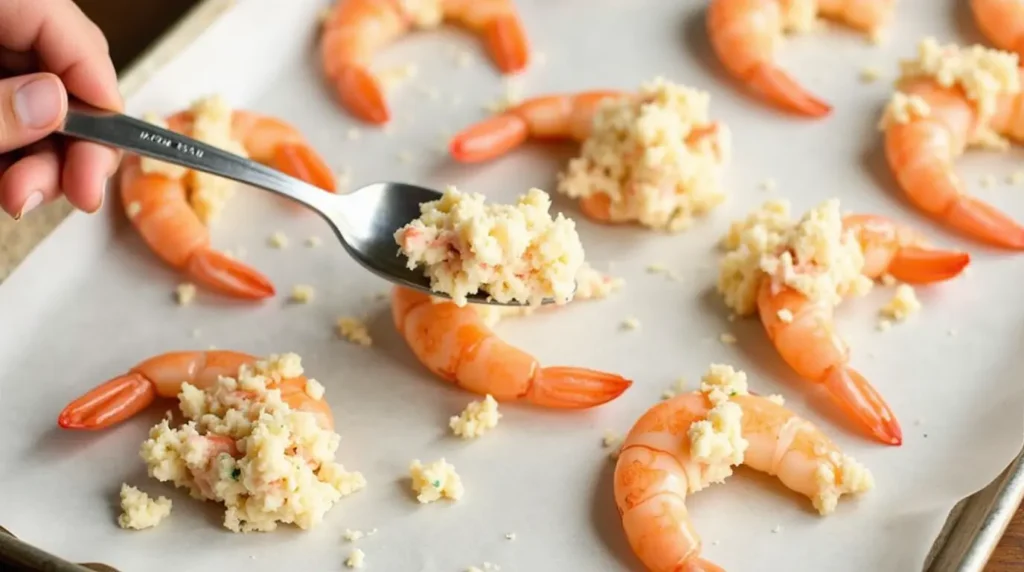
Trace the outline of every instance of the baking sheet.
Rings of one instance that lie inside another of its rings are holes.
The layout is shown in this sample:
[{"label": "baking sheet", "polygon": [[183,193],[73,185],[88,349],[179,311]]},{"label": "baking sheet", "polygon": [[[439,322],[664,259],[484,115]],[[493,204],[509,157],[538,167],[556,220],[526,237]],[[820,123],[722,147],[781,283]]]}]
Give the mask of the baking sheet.
[{"label": "baking sheet", "polygon": [[[491,560],[511,570],[620,570],[638,567],[622,538],[610,493],[611,465],[598,445],[604,428],[624,431],[680,373],[695,381],[712,360],[748,370],[758,391],[783,393],[791,406],[817,423],[874,470],[880,489],[823,520],[809,512],[806,501],[746,472],[693,498],[690,506],[707,543],[705,555],[732,570],[760,569],[767,560],[799,569],[917,569],[954,502],[991,481],[1021,447],[1022,389],[1015,375],[1019,316],[993,300],[1012,300],[1019,261],[949,237],[900,203],[880,158],[874,122],[890,87],[857,83],[858,68],[874,64],[892,76],[897,55],[909,55],[922,33],[959,41],[976,39],[956,28],[956,2],[902,2],[892,40],[881,50],[839,30],[790,42],[781,59],[805,83],[837,105],[832,118],[820,123],[779,115],[740,95],[707,58],[701,4],[653,2],[520,3],[535,44],[549,59],[523,78],[527,94],[608,86],[629,89],[658,73],[713,92],[712,111],[736,132],[735,161],[727,179],[734,198],[704,223],[678,237],[589,224],[565,201],[558,204],[578,220],[591,261],[628,278],[627,289],[612,299],[501,325],[504,337],[528,346],[544,361],[611,369],[638,380],[623,398],[597,411],[566,415],[508,405],[499,431],[474,444],[446,437],[445,420],[471,398],[423,373],[392,330],[383,305],[365,301],[386,285],[364,274],[337,249],[304,250],[297,244],[307,235],[331,236],[321,222],[252,191],[243,191],[213,235],[224,248],[246,247],[249,261],[269,274],[284,294],[294,282],[314,283],[319,294],[313,306],[292,308],[281,299],[256,308],[203,295],[191,308],[177,308],[169,298],[177,277],[159,265],[115,213],[71,217],[0,287],[0,364],[0,425],[9,443],[0,454],[4,524],[25,540],[75,561],[101,561],[126,569],[212,569],[222,567],[338,569],[349,548],[338,539],[343,528],[381,528],[380,534],[360,542],[374,570],[454,570]],[[254,352],[299,351],[310,372],[326,384],[344,437],[340,459],[366,474],[371,487],[336,506],[322,528],[236,537],[219,528],[220,512],[145,479],[136,446],[160,411],[102,435],[62,434],[52,421],[67,399],[152,353],[211,344]],[[876,446],[837,425],[772,354],[757,323],[729,324],[713,293],[715,240],[729,222],[769,196],[755,184],[768,176],[779,180],[780,191],[801,209],[835,194],[847,208],[889,214],[919,224],[944,244],[960,244],[976,255],[970,277],[920,292],[928,311],[884,335],[873,330],[874,314],[887,292],[845,304],[839,322],[855,349],[854,363],[882,389],[903,422],[907,439],[899,450]],[[284,14],[273,1],[246,0],[140,89],[130,103],[131,112],[174,109],[204,92],[219,91],[240,104],[294,121],[340,167],[352,165],[356,184],[387,178],[458,186],[507,200],[532,185],[552,189],[553,174],[572,149],[534,146],[489,166],[452,167],[439,152],[442,134],[483,116],[479,105],[504,91],[471,37],[448,31],[409,38],[380,56],[380,66],[416,61],[421,77],[392,97],[397,119],[392,135],[365,129],[359,142],[343,136],[351,121],[336,109],[319,82],[312,25],[319,3],[298,1]],[[417,506],[404,488],[407,461],[443,456],[455,463],[467,482],[468,498],[453,506]],[[176,499],[175,513],[159,529],[133,534],[116,529],[116,491],[122,479]],[[366,350],[335,340],[330,329],[335,316],[368,310],[376,345]],[[1006,175],[1021,155],[969,156],[960,165],[973,184],[984,174]],[[1006,188],[978,192],[1012,213],[1024,214],[1024,204]],[[656,260],[687,274],[683,285],[643,273]],[[473,51],[481,61],[468,69],[457,68],[449,52],[452,43]],[[266,235],[280,228],[295,239],[287,252],[265,248]],[[614,42],[618,22],[628,19],[646,40]],[[616,331],[625,316],[638,316],[644,328],[633,335]],[[724,347],[716,339],[725,330],[738,335],[739,344]],[[439,88],[442,101],[432,103],[416,86]],[[589,28],[572,30],[580,9],[588,9]],[[554,342],[573,333],[577,342],[556,352]],[[417,155],[411,164],[397,160],[406,150]]]}]

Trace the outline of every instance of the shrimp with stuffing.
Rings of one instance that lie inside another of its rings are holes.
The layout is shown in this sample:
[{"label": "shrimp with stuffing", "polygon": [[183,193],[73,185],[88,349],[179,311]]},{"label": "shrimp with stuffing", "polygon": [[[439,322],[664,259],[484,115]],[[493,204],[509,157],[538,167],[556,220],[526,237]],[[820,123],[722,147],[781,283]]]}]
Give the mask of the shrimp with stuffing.
[{"label": "shrimp with stuffing", "polygon": [[[733,466],[740,464],[778,478],[786,487],[811,499],[814,506],[823,516],[834,511],[841,495],[866,492],[874,486],[873,478],[866,468],[842,453],[828,437],[812,424],[770,399],[745,392],[745,375],[743,388],[726,397],[713,391],[683,394],[655,405],[637,421],[623,442],[614,472],[614,494],[625,534],[632,549],[648,570],[655,572],[721,572],[723,568],[701,557],[702,542],[685,506],[687,497],[729,477]],[[715,456],[715,448],[709,449],[699,442],[707,432],[698,430],[717,425],[724,433],[735,433],[737,427],[721,427],[723,417],[738,425],[739,436],[732,435],[728,458]],[[725,373],[743,375],[725,366]]]},{"label": "shrimp with stuffing", "polygon": [[889,23],[896,0],[712,0],[708,8],[706,25],[712,47],[719,60],[730,74],[762,98],[783,109],[810,117],[822,117],[830,113],[831,106],[806,90],[787,73],[775,64],[775,52],[786,32],[806,32],[814,27],[819,16],[842,23],[859,31],[876,34]]},{"label": "shrimp with stuffing", "polygon": [[454,22],[481,36],[492,58],[500,70],[506,74],[522,71],[529,64],[530,50],[525,30],[512,0],[338,0],[323,25],[320,49],[322,67],[341,104],[360,120],[375,124],[385,124],[392,118],[381,81],[370,69],[370,61],[375,52],[416,28],[434,28],[446,20]]},{"label": "shrimp with stuffing", "polygon": [[1016,53],[1020,58],[1024,58],[1024,1],[1018,0],[970,0],[971,9],[976,22],[981,31],[997,48]]},{"label": "shrimp with stuffing", "polygon": [[[573,160],[560,176],[559,191],[578,199],[583,214],[598,222],[609,223],[636,221],[651,227],[672,227],[677,222],[688,222],[691,216],[720,202],[716,182],[699,176],[714,171],[726,162],[730,145],[730,132],[724,125],[706,119],[708,94],[657,78],[635,93],[613,90],[600,90],[535,97],[459,132],[450,140],[449,153],[457,161],[469,164],[491,160],[509,152],[529,140],[583,142],[583,156]],[[640,126],[647,113],[669,118],[682,134],[679,141],[652,141]],[[646,144],[658,146],[659,154],[668,157],[660,164],[648,166],[641,159],[647,149]],[[611,154],[620,157],[622,163],[617,169],[592,163],[595,158],[607,158]],[[609,170],[619,173],[620,179],[598,182],[600,174]]]},{"label": "shrimp with stuffing", "polygon": [[[101,430],[120,424],[148,407],[159,398],[170,399],[177,397],[186,383],[202,390],[212,386],[222,377],[235,377],[242,367],[254,365],[259,358],[243,353],[224,350],[169,352],[152,357],[137,364],[126,373],[114,377],[76,399],[63,409],[58,418],[58,425],[64,429],[81,430]],[[282,400],[294,409],[313,413],[322,429],[330,430],[333,426],[333,416],[325,400],[312,398],[307,391],[307,379],[304,375],[268,382],[268,388],[280,390]],[[238,389],[241,396],[246,390]]]},{"label": "shrimp with stuffing", "polygon": [[538,406],[563,409],[584,409],[604,404],[618,397],[632,385],[632,381],[615,374],[577,367],[542,367],[533,356],[504,342],[487,326],[483,315],[470,306],[461,307],[450,302],[433,300],[429,295],[402,287],[395,287],[392,292],[392,315],[395,326],[419,361],[436,375],[464,389],[482,395],[489,394],[499,401],[523,400]]},{"label": "shrimp with stuffing", "polygon": [[[951,45],[938,46],[931,38],[922,41],[920,61],[938,62],[939,66],[956,65],[957,70],[922,70],[909,76],[905,73],[881,123],[884,134],[885,153],[889,166],[905,196],[914,206],[950,228],[985,243],[1002,248],[1024,250],[1024,228],[1008,215],[983,201],[969,195],[964,180],[955,173],[955,160],[972,146],[1005,148],[1006,139],[1018,142],[1024,141],[1024,94],[1020,89],[1024,76],[1015,54],[980,49],[980,45],[964,50]],[[998,89],[983,91],[975,86],[994,85]],[[971,79],[988,74],[984,82]],[[965,63],[945,64],[955,58]]]}]

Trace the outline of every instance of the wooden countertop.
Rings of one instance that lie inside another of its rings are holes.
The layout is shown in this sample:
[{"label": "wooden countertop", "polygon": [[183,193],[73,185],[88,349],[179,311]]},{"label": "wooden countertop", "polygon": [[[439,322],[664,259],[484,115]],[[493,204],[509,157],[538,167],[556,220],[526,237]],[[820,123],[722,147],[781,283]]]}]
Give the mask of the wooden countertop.
[{"label": "wooden countertop", "polygon": [[[107,36],[111,49],[111,56],[116,67],[121,70],[175,21],[195,4],[197,0],[165,0],[142,2],[135,0],[77,0],[77,4],[101,27]],[[0,221],[0,280],[23,258],[28,251],[58,223],[68,212],[67,204],[61,201],[31,213],[21,222],[16,224],[5,216]],[[986,572],[1024,572],[1024,507],[1018,511],[986,567]]]}]

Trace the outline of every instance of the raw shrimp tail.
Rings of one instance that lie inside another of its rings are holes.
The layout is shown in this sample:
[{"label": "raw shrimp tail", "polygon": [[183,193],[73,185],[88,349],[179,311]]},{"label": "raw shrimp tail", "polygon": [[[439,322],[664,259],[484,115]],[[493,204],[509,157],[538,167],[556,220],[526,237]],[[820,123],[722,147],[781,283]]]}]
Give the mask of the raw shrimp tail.
[{"label": "raw shrimp tail", "polygon": [[846,366],[838,365],[830,368],[823,379],[823,383],[830,395],[850,418],[855,419],[881,441],[891,445],[900,445],[902,441],[902,430],[895,416],[880,394],[861,374]]},{"label": "raw shrimp tail", "polygon": [[273,284],[264,276],[254,269],[213,249],[205,248],[193,252],[186,263],[184,270],[185,274],[201,285],[230,296],[245,299],[261,299],[273,296],[276,292]]},{"label": "raw shrimp tail", "polygon": [[284,173],[327,191],[336,193],[336,179],[331,169],[317,152],[306,143],[282,143],[275,148],[271,166]]},{"label": "raw shrimp tail", "polygon": [[114,378],[95,388],[78,398],[64,408],[58,416],[58,425],[65,429],[99,430],[118,424],[133,416],[150,405],[156,398],[155,385],[139,373],[132,372]]},{"label": "raw shrimp tail", "polygon": [[332,79],[334,90],[341,104],[359,119],[374,124],[386,124],[391,118],[391,114],[386,100],[383,86],[370,70],[362,65],[346,64],[339,69]]},{"label": "raw shrimp tail", "polygon": [[970,196],[960,195],[958,199],[947,209],[942,218],[950,226],[964,233],[995,246],[1018,250],[1024,250],[1024,228],[1010,217],[989,204]]},{"label": "raw shrimp tail", "polygon": [[888,268],[888,272],[896,279],[910,284],[926,284],[944,281],[957,276],[970,264],[970,255],[966,252],[938,250],[916,247],[901,247],[895,254]]},{"label": "raw shrimp tail", "polygon": [[530,55],[529,43],[523,23],[516,13],[509,13],[497,17],[486,25],[482,33],[486,49],[501,72],[505,74],[514,73],[524,70],[529,63]]},{"label": "raw shrimp tail", "polygon": [[812,117],[822,117],[827,115],[832,111],[832,106],[808,92],[788,74],[775,66],[765,63],[761,63],[754,67],[747,77],[747,84],[754,90],[778,106],[793,112]]},{"label": "raw shrimp tail", "polygon": [[565,409],[584,409],[604,404],[617,398],[632,385],[633,382],[618,375],[584,368],[572,367],[545,367],[537,370],[529,392],[525,397],[531,403],[546,407]]},{"label": "raw shrimp tail", "polygon": [[530,134],[529,127],[526,121],[514,113],[508,112],[493,117],[473,125],[457,134],[452,138],[449,149],[450,155],[456,160],[463,163],[475,163],[490,160],[505,154],[526,142]]}]

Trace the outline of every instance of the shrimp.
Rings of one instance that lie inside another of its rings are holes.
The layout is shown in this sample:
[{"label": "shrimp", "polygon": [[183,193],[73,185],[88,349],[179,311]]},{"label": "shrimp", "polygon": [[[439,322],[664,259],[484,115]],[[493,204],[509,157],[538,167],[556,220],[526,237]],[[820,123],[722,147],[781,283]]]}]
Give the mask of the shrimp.
[{"label": "shrimp", "polygon": [[[722,572],[722,568],[700,557],[701,541],[685,506],[686,497],[721,479],[721,468],[693,459],[688,431],[694,422],[705,420],[712,405],[706,395],[696,392],[681,395],[655,405],[638,420],[624,441],[616,465],[614,477],[614,494],[626,536],[633,550],[646,567],[653,572]],[[829,514],[842,494],[865,491],[874,485],[868,472],[845,455],[815,426],[767,398],[750,394],[740,394],[729,399],[742,409],[742,437],[749,443],[743,455],[743,465],[778,478],[786,487],[810,498],[821,514]]]},{"label": "shrimp", "polygon": [[511,0],[338,0],[323,26],[320,48],[323,69],[342,105],[358,118],[369,123],[384,124],[390,120],[391,114],[385,99],[383,85],[369,68],[370,60],[375,52],[406,34],[414,27],[435,27],[443,20],[453,21],[482,36],[489,52],[499,69],[506,74],[524,70],[529,62],[530,50],[524,27]]},{"label": "shrimp", "polygon": [[887,273],[900,281],[912,284],[925,284],[947,280],[959,275],[970,263],[970,255],[965,252],[931,249],[923,235],[916,230],[877,215],[863,214],[850,214],[843,218],[843,228],[853,232],[864,254],[865,263],[861,273],[869,278],[876,279]]},{"label": "shrimp", "polygon": [[970,4],[976,23],[986,37],[998,48],[1016,53],[1024,61],[1024,3],[1019,0],[971,0]]},{"label": "shrimp", "polygon": [[396,328],[405,339],[420,362],[438,376],[464,389],[481,395],[489,394],[499,401],[524,400],[538,406],[565,409],[582,409],[601,405],[618,397],[632,385],[632,381],[614,374],[576,367],[541,367],[535,358],[501,340],[485,324],[480,314],[470,306],[460,307],[450,302],[435,303],[427,294],[397,286],[392,293],[392,314]]},{"label": "shrimp", "polygon": [[[203,286],[230,296],[246,299],[259,299],[274,296],[274,285],[258,271],[213,249],[208,230],[189,204],[185,178],[174,179],[163,174],[142,172],[139,157],[129,156],[122,163],[120,178],[120,192],[127,216],[151,250],[167,263]],[[335,190],[334,176],[324,162],[294,128],[278,119],[244,111],[235,111],[232,118],[232,136],[245,147],[252,158],[331,192]],[[172,130],[187,133],[191,131],[192,114],[186,111],[170,117],[167,122]]]},{"label": "shrimp", "polygon": [[[59,414],[58,425],[64,429],[85,430],[100,430],[119,424],[145,409],[158,398],[176,398],[185,382],[201,390],[210,387],[221,377],[236,377],[241,367],[256,363],[257,357],[234,351],[212,350],[171,352],[152,357],[138,364],[125,373],[111,379],[74,400]],[[333,417],[326,401],[314,399],[306,392],[306,377],[286,378],[267,387],[280,389],[282,400],[292,408],[315,414],[320,425],[325,429],[333,428]]]},{"label": "shrimp", "polygon": [[[987,127],[996,133],[1017,141],[1024,141],[1024,93],[999,97],[995,114],[982,126],[977,111],[960,88],[945,88],[929,79],[917,79],[906,83],[899,88],[906,96],[919,98],[929,106],[926,115],[909,117],[906,122],[890,121],[885,128],[885,155],[898,183],[911,203],[951,228],[985,243],[1009,249],[1024,250],[1024,227],[994,207],[967,194],[964,182],[955,172],[953,163],[980,129]],[[1024,81],[1024,68],[1019,72]]]},{"label": "shrimp", "polygon": [[818,15],[841,22],[857,30],[873,32],[887,24],[891,16],[895,0],[799,0],[795,2],[780,0],[712,0],[708,9],[707,20],[708,35],[714,52],[729,73],[768,101],[781,108],[811,117],[821,117],[830,113],[831,106],[805,90],[787,73],[775,65],[773,55],[784,31],[803,30],[811,26]]}]

